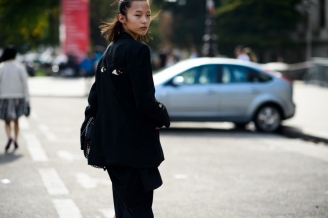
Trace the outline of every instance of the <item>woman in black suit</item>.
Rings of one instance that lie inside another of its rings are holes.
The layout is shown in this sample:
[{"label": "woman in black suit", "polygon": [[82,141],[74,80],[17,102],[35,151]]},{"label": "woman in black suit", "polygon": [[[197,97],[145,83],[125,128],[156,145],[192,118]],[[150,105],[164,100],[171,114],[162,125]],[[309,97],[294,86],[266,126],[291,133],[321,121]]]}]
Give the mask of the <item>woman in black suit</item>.
[{"label": "woman in black suit", "polygon": [[149,0],[120,0],[117,19],[111,23],[106,23],[101,26],[102,34],[107,40],[111,42],[97,66],[96,79],[90,91],[88,99],[89,104],[85,112],[85,121],[80,129],[84,129],[89,119],[94,116],[95,124],[88,154],[88,164],[97,167],[103,168],[107,170],[112,182],[115,213],[117,218],[125,217],[146,218],[154,216],[152,210],[153,190],[161,186],[162,182],[158,167],[164,158],[159,138],[159,129],[164,126],[168,128],[170,124],[169,116],[164,105],[156,101],[150,58],[150,51],[147,45],[141,43],[149,40],[148,29],[151,22]]}]

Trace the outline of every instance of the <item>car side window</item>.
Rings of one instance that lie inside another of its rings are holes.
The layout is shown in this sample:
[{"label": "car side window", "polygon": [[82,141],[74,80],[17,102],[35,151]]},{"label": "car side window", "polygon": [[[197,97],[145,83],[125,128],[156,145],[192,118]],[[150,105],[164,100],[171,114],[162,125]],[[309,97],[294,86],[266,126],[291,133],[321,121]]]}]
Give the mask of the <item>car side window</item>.
[{"label": "car side window", "polygon": [[221,71],[221,82],[224,83],[244,83],[263,82],[268,81],[272,78],[267,75],[263,74],[262,74],[250,68],[241,66],[227,65],[223,65]]},{"label": "car side window", "polygon": [[182,76],[184,79],[184,83],[185,85],[200,84],[208,84],[217,83],[218,81],[218,66],[214,65],[207,65],[205,66],[204,66],[192,68],[180,74],[179,76]]},{"label": "car side window", "polygon": [[205,65],[207,66],[203,66],[200,72],[199,80],[199,84],[211,84],[218,83],[218,66],[216,65]]},{"label": "car side window", "polygon": [[198,76],[199,78],[199,67],[195,68],[192,68],[180,74],[179,76],[183,77],[184,81],[183,79],[183,84],[188,85],[196,84],[197,82],[196,83]]}]

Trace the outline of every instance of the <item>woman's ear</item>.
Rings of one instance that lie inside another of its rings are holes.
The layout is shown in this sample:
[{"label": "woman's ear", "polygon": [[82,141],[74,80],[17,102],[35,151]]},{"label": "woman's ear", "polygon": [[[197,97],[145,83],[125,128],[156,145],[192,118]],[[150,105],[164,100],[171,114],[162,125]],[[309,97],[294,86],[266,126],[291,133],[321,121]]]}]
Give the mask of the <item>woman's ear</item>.
[{"label": "woman's ear", "polygon": [[120,23],[121,22],[123,25],[125,23],[126,19],[124,15],[120,14],[118,14],[118,17],[117,17]]}]

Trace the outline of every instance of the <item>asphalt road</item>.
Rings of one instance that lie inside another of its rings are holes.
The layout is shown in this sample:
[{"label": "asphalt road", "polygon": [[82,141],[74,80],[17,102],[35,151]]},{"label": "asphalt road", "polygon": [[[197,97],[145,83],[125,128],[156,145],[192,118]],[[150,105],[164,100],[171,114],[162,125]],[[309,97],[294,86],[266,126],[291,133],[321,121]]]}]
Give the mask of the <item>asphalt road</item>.
[{"label": "asphalt road", "polygon": [[[250,131],[238,131],[225,124],[191,123],[174,123],[172,129],[161,133],[161,139],[166,159],[160,167],[164,185],[155,191],[154,206],[155,217],[164,218],[303,218],[309,217],[328,218],[328,146],[287,138],[273,134],[260,134]],[[3,128],[0,129],[0,141],[2,148],[0,152],[0,218],[50,218],[54,217],[67,218],[110,218],[114,216],[110,181],[106,172],[88,166],[79,147],[79,130],[83,117],[83,112],[87,103],[85,98],[48,98],[34,97],[32,101],[32,113],[30,117],[21,119],[20,149],[13,153],[5,154],[3,152],[6,141]]]}]

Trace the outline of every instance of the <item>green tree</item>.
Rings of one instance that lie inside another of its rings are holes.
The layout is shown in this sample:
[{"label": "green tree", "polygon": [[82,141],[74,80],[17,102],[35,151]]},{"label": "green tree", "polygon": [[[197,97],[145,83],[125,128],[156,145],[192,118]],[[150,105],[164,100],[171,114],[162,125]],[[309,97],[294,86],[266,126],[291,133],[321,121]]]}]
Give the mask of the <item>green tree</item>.
[{"label": "green tree", "polygon": [[51,44],[58,43],[59,33],[58,34],[59,6],[59,0],[35,0],[31,1],[21,0],[0,0],[0,46],[3,46],[7,44],[14,44],[19,47],[23,46],[27,48],[36,46],[41,43],[47,43]]},{"label": "green tree", "polygon": [[90,7],[89,5],[90,11],[90,34],[91,44],[92,46],[97,45],[105,46],[108,44],[105,39],[101,36],[99,25],[102,23],[100,22],[106,21],[110,18],[114,18],[117,13],[117,4],[112,5],[114,4],[113,3],[109,1],[99,0],[91,0],[93,1],[89,1]]},{"label": "green tree", "polygon": [[191,49],[191,47],[196,46],[200,50],[203,43],[203,37],[205,29],[206,5],[206,1],[202,1],[186,0],[184,5],[179,5],[179,1],[171,3],[166,1],[160,0],[154,0],[153,2],[159,6],[163,12],[166,11],[170,11],[172,15],[172,19],[171,30],[169,33],[159,33],[165,36],[168,41],[175,46],[182,49]]},{"label": "green tree", "polygon": [[221,0],[220,6],[216,11],[216,27],[218,39],[218,48],[221,54],[228,54],[229,56],[233,56],[234,47],[240,44],[248,46],[261,53],[265,50],[272,49],[276,50],[290,48],[295,48],[295,45],[291,39],[290,35],[293,31],[298,23],[302,20],[302,16],[296,9],[296,5],[302,1],[300,0],[286,0],[282,1],[262,0]]}]

